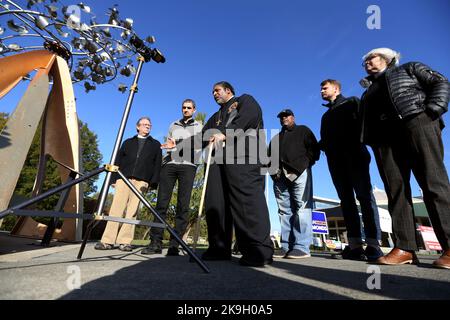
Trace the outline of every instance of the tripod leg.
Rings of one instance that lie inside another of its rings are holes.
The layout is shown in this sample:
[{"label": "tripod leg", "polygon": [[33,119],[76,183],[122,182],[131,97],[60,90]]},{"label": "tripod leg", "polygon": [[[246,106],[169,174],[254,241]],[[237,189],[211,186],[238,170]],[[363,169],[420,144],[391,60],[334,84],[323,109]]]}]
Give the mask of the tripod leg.
[{"label": "tripod leg", "polygon": [[90,237],[92,230],[97,226],[98,222],[99,221],[92,220],[88,225],[86,229],[84,238],[79,251],[77,258],[79,260],[81,259],[87,242]]},{"label": "tripod leg", "polygon": [[[129,114],[135,93],[137,92],[137,86],[141,71],[145,61],[142,57],[139,62],[131,88],[122,118],[120,126],[118,131],[113,150],[109,164],[113,165],[116,161],[117,154],[118,154]],[[109,185],[111,177],[111,172],[108,172],[105,179],[102,190],[99,197],[98,212],[100,214],[102,214],[105,202],[107,197]],[[90,236],[92,229],[96,226],[96,222],[92,221],[87,227],[83,242],[78,255],[76,259],[81,259],[87,241]],[[125,177],[124,180],[128,181]]]},{"label": "tripod leg", "polygon": [[160,222],[166,225],[166,228],[171,235],[181,246],[190,256],[190,257],[196,261],[199,266],[207,273],[211,272],[206,265],[187,245],[178,235],[158,213],[145,198],[135,187],[122,173],[119,169],[117,172],[121,178],[125,183],[139,199],[152,213]]},{"label": "tripod leg", "polygon": [[60,192],[75,185],[103,172],[106,169],[103,167],[101,167],[84,175],[81,177],[49,190],[24,202],[21,203],[6,210],[0,212],[0,219],[10,214],[14,214],[14,210],[25,208],[44,199],[45,199],[52,195]]},{"label": "tripod leg", "polygon": [[[59,223],[59,218],[55,216],[49,223],[43,238],[41,242],[41,246],[49,246],[51,239],[56,228],[58,221]],[[64,208],[66,202],[69,196],[71,188],[67,188],[69,189],[66,189],[62,192],[57,204],[55,208],[55,211],[62,212]],[[69,175],[69,176],[66,182],[73,181],[76,177],[77,173],[72,171]]]},{"label": "tripod leg", "polygon": [[[44,235],[41,241],[41,246],[46,247],[48,247],[52,238],[54,232],[59,221],[59,218],[55,217],[50,220],[48,224]],[[60,211],[59,206],[56,206],[55,212],[56,211]]]}]

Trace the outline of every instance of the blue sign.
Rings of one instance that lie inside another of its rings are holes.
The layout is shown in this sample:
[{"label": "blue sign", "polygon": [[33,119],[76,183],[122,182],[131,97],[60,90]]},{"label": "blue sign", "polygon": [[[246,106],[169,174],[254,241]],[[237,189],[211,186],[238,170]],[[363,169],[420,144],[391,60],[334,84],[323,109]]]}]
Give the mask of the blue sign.
[{"label": "blue sign", "polygon": [[327,223],[326,214],[325,212],[316,211],[312,211],[312,230],[314,234],[328,234],[328,227]]}]

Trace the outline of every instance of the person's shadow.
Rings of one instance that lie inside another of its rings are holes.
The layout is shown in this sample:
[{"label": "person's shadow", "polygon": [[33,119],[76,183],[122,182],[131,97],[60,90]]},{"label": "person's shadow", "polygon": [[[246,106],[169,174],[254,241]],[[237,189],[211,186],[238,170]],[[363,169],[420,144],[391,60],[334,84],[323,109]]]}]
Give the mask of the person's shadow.
[{"label": "person's shadow", "polygon": [[[439,280],[424,279],[422,274],[424,269],[413,266],[404,266],[405,275],[399,275],[397,267],[384,266],[380,268],[380,287],[372,290],[368,287],[369,277],[374,275],[365,271],[371,266],[363,262],[333,261],[330,266],[330,260],[322,256],[293,263],[283,259],[275,260],[271,266],[260,268],[241,267],[235,258],[231,261],[206,261],[212,273],[206,274],[194,263],[189,263],[189,256],[175,257],[151,257],[144,261],[121,269],[114,273],[83,284],[79,290],[74,290],[64,295],[59,299],[102,299],[199,300],[312,300],[319,299],[323,300],[370,299],[450,299],[450,281],[446,270],[437,270]],[[83,274],[84,265],[80,263],[81,273]],[[140,255],[139,251],[132,254]]]}]

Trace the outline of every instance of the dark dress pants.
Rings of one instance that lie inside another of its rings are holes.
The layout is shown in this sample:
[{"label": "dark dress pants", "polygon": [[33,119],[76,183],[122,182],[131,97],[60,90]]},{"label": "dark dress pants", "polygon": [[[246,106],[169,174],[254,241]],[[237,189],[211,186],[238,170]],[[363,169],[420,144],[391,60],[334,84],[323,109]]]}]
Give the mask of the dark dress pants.
[{"label": "dark dress pants", "polygon": [[393,130],[390,142],[380,145],[372,146],[379,171],[384,183],[388,198],[396,247],[405,250],[417,250],[414,214],[410,183],[411,170],[412,171],[422,191],[425,204],[434,230],[442,248],[446,251],[450,246],[450,186],[446,169],[443,160],[444,153],[439,120],[433,120],[424,112],[403,122]]},{"label": "dark dress pants", "polygon": [[273,253],[273,247],[270,237],[270,223],[269,214],[264,193],[264,175],[260,174],[260,164],[229,164],[223,165],[211,164],[205,201],[206,216],[208,231],[209,250],[218,251],[225,254],[231,253],[232,232],[234,228],[239,249],[244,257],[249,261],[260,262],[270,259]]},{"label": "dark dress pants", "polygon": [[[176,181],[178,181],[177,203],[175,219],[175,225],[174,229],[179,236],[182,237],[187,227],[189,216],[189,206],[196,170],[196,166],[181,164],[167,164],[162,167],[160,175],[160,180],[157,199],[156,211],[165,219],[167,214],[167,210],[172,196],[172,194]],[[151,242],[161,244],[163,237],[163,233],[164,229],[158,228],[152,228],[150,235]],[[177,241],[171,237],[170,246],[178,247]]]},{"label": "dark dress pants", "polygon": [[355,199],[355,193],[360,205],[364,228],[364,234],[367,244],[378,245],[381,238],[379,215],[372,189],[369,171],[370,155],[365,145],[347,150],[343,149],[332,151],[326,153],[329,170],[338,195],[340,199],[349,241],[355,244],[362,244],[362,228],[359,214]]}]

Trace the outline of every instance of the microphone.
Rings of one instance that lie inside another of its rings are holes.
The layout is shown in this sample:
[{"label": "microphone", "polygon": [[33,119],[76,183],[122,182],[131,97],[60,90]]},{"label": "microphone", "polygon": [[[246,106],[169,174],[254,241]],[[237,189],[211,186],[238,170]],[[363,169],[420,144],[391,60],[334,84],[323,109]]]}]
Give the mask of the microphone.
[{"label": "microphone", "polygon": [[152,49],[145,45],[143,40],[138,37],[134,34],[130,39],[130,43],[143,58],[144,58],[145,62],[148,62],[153,59],[155,62],[160,63],[164,63],[166,60],[162,53],[157,49]]}]

